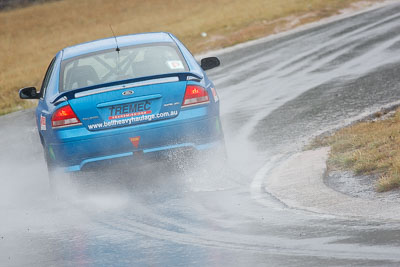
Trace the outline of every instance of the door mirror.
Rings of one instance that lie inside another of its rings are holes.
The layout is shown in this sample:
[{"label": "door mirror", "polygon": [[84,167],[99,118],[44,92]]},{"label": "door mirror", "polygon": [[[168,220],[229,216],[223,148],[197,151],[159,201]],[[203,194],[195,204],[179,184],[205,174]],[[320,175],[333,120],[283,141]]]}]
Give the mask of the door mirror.
[{"label": "door mirror", "polygon": [[203,58],[201,61],[201,65],[202,69],[206,71],[207,70],[214,68],[220,65],[220,62],[218,58],[216,57],[206,57],[208,58]]},{"label": "door mirror", "polygon": [[19,95],[21,99],[38,99],[40,98],[40,94],[38,93],[37,92],[35,87],[27,87],[19,90]]}]

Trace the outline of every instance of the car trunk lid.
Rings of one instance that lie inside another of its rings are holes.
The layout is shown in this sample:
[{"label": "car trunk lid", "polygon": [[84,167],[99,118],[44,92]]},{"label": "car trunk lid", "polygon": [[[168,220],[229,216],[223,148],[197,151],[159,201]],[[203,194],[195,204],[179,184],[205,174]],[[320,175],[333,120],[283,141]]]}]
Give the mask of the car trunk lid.
[{"label": "car trunk lid", "polygon": [[112,128],[129,126],[174,118],[178,115],[181,109],[182,100],[185,93],[187,81],[180,81],[177,77],[176,79],[162,82],[156,81],[152,83],[147,83],[129,84],[119,88],[105,88],[94,91],[85,91],[75,94],[74,98],[67,100],[82,123],[88,130],[93,131],[103,130]]}]

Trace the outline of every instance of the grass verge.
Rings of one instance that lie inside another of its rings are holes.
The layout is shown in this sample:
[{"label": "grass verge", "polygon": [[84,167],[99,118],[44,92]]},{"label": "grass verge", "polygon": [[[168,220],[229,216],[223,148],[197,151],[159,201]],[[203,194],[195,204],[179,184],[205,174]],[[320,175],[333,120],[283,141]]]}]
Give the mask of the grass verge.
[{"label": "grass verge", "polygon": [[[381,192],[388,191],[396,188],[400,188],[400,109],[397,109],[394,114],[387,118],[383,119],[377,119],[361,122],[351,126],[342,129],[327,137],[316,138],[310,147],[314,147],[331,146],[331,151],[328,161],[328,169],[351,170],[357,175],[368,175],[373,174],[377,176],[376,191]],[[374,117],[380,117],[383,113],[376,113]]]},{"label": "grass verge", "polygon": [[19,88],[27,86],[39,87],[46,68],[54,54],[64,47],[78,43],[111,36],[110,23],[117,35],[121,35],[149,31],[169,31],[176,35],[195,53],[228,46],[270,34],[282,31],[335,14],[353,4],[380,2],[378,0],[248,0],[244,3],[240,0],[175,0],[171,1],[159,0],[81,0],[63,0],[0,12],[0,115],[32,106],[34,102],[22,101],[18,98],[17,92]]}]

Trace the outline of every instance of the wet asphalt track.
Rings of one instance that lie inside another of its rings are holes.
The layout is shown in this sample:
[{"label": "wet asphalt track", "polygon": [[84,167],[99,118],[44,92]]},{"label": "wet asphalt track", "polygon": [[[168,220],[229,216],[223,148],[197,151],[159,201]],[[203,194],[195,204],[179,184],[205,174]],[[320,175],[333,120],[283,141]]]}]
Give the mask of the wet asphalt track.
[{"label": "wet asphalt track", "polygon": [[46,171],[31,111],[18,112],[0,118],[0,164],[2,184],[0,188],[0,266],[223,266],[338,266],[349,265],[372,266],[398,266],[400,262],[400,223],[394,222],[339,218],[287,208],[261,190],[263,181],[254,181],[255,174],[263,166],[273,168],[283,159],[300,150],[312,136],[347,123],[365,113],[400,100],[400,3],[269,41],[262,42],[220,55],[223,67],[209,72],[220,93],[223,123],[228,147],[229,168],[210,175],[202,171],[190,168],[179,172],[162,164],[137,169],[134,177],[127,172],[101,174],[101,183],[75,190],[75,185],[68,186],[63,198],[55,200],[48,192]]}]

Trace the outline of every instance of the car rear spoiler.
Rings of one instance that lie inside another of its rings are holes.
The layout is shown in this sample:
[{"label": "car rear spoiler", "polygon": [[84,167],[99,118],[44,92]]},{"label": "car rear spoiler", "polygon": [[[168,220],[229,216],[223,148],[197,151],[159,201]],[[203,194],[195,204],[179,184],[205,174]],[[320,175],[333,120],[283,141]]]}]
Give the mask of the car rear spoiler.
[{"label": "car rear spoiler", "polygon": [[107,83],[84,87],[64,92],[56,96],[51,102],[52,104],[56,104],[64,101],[76,98],[99,93],[104,92],[117,90],[134,87],[168,82],[177,81],[188,81],[190,80],[199,81],[203,79],[203,75],[199,73],[191,72],[180,72],[178,73],[172,73],[156,75],[137,78],[130,79]]}]

